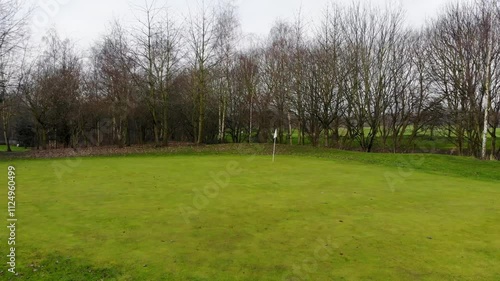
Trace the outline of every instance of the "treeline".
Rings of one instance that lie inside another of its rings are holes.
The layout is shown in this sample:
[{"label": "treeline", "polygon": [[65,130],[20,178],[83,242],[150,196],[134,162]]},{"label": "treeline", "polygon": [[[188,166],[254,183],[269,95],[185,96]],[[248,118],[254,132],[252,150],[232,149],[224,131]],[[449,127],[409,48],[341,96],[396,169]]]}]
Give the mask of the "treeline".
[{"label": "treeline", "polygon": [[[10,21],[0,27],[20,26],[0,42],[10,42],[0,46],[2,76],[1,107],[4,138],[14,137],[24,145],[38,148],[145,144],[168,145],[169,141],[204,143],[245,142],[269,142],[276,127],[279,143],[320,145],[367,151],[415,151],[419,135],[429,131],[454,141],[458,154],[500,159],[500,150],[496,142],[500,118],[500,4],[496,1],[482,0],[446,6],[438,17],[419,29],[406,27],[402,10],[373,8],[358,4],[343,6],[332,4],[324,9],[322,18],[312,26],[300,17],[293,21],[276,21],[266,39],[250,40],[239,32],[238,8],[226,3],[201,7],[184,20],[174,20],[166,9],[151,5],[136,9],[137,23],[128,28],[114,21],[109,30],[85,55],[81,55],[69,40],[60,38],[54,30],[44,37],[44,47],[36,52],[36,59],[29,59],[23,46],[23,22]],[[9,19],[5,14],[16,12],[5,5],[18,1],[0,0],[0,19]]]}]

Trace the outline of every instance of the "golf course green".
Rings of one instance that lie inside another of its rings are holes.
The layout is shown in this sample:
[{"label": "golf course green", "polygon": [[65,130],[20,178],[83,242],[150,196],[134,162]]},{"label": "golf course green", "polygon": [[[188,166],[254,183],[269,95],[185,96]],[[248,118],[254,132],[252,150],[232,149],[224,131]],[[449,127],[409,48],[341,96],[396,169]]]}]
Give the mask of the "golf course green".
[{"label": "golf course green", "polygon": [[[330,156],[278,155],[274,164],[269,155],[191,153],[29,160],[14,159],[0,162],[3,181],[7,182],[7,166],[12,165],[16,170],[17,229],[16,246],[16,277],[3,268],[0,280],[289,280],[500,280],[500,166],[498,162],[482,162],[474,159],[446,156],[409,156],[331,151]],[[1,231],[2,254],[6,263],[8,230]],[[7,187],[0,203],[7,210]],[[401,157],[408,160],[404,166]]]}]

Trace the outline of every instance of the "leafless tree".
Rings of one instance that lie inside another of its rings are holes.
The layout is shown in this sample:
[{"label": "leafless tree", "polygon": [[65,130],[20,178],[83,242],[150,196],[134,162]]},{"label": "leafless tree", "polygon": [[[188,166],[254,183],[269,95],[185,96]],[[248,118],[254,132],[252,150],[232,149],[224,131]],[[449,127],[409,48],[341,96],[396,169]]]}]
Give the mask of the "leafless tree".
[{"label": "leafless tree", "polygon": [[58,144],[75,147],[82,132],[82,126],[80,117],[81,79],[82,70],[80,57],[75,51],[74,47],[68,39],[62,40],[55,30],[50,30],[44,38],[44,51],[37,59],[32,67],[28,68],[23,76],[27,76],[20,87],[24,104],[29,108],[36,123],[36,129],[38,137],[38,144],[45,148],[49,145],[57,147]]},{"label": "leafless tree", "polygon": [[9,136],[10,126],[10,122],[13,117],[14,113],[13,107],[15,99],[12,95],[17,92],[18,86],[22,76],[18,57],[25,57],[26,46],[25,42],[29,34],[26,28],[29,12],[23,12],[23,8],[21,2],[16,0],[0,0],[0,115],[2,119],[3,133],[4,140],[7,146],[7,152],[11,151]]},{"label": "leafless tree", "polygon": [[[348,72],[345,82],[347,109],[346,123],[349,135],[358,141],[362,149],[368,152],[372,151],[378,131],[383,123],[383,116],[389,106],[388,98],[391,85],[391,50],[396,46],[395,42],[400,34],[402,23],[402,14],[400,10],[385,10],[369,9],[354,3],[345,13],[341,26],[343,37],[346,43],[346,58],[348,62]],[[369,127],[365,134],[365,125]]]},{"label": "leafless tree", "polygon": [[[283,144],[285,140],[284,136],[285,126],[287,124],[288,114],[291,108],[291,91],[292,87],[291,65],[291,55],[293,47],[292,43],[293,29],[291,25],[287,22],[281,21],[277,21],[271,30],[268,41],[268,45],[265,52],[264,59],[264,77],[263,81],[267,91],[271,98],[275,119],[275,123],[270,125],[278,130],[278,142]],[[287,139],[290,137],[290,132],[288,132]]]},{"label": "leafless tree", "polygon": [[226,3],[220,3],[215,12],[216,21],[214,30],[215,34],[215,49],[217,66],[215,70],[216,88],[218,103],[218,129],[219,127],[218,138],[219,142],[224,142],[225,138],[227,109],[228,101],[229,96],[234,93],[234,86],[232,82],[231,72],[235,65],[237,52],[236,48],[239,38],[239,20],[236,13],[237,11],[235,6],[232,3],[228,2]]},{"label": "leafless tree", "polygon": [[344,99],[343,95],[344,93],[341,81],[344,80],[345,72],[341,64],[341,58],[344,52],[341,31],[341,9],[337,6],[333,5],[328,7],[324,13],[324,18],[317,33],[314,44],[311,50],[311,63],[314,70],[315,87],[312,90],[312,94],[315,95],[314,99],[318,101],[318,108],[309,113],[321,124],[325,147],[329,145],[331,132],[332,134],[332,141],[336,143],[339,139],[340,119]]},{"label": "leafless tree", "polygon": [[206,109],[206,101],[211,91],[210,82],[210,70],[216,62],[216,54],[215,50],[216,44],[216,26],[217,22],[214,13],[210,11],[203,0],[196,14],[190,14],[187,38],[190,48],[190,59],[195,77],[193,88],[194,94],[196,98],[196,105],[198,113],[197,123],[196,142],[200,145],[204,140],[204,133]]},{"label": "leafless tree", "polygon": [[100,44],[96,49],[97,63],[97,67],[99,74],[99,78],[103,86],[111,111],[114,142],[121,147],[128,143],[127,139],[129,124],[129,117],[131,108],[135,105],[137,89],[135,81],[140,78],[136,77],[133,70],[137,67],[134,59],[131,55],[131,48],[128,43],[129,41],[123,28],[118,22],[115,22],[109,34],[105,36]]},{"label": "leafless tree", "polygon": [[[179,67],[180,38],[181,34],[174,21],[171,17],[166,7],[158,7],[156,1],[150,2],[146,1],[145,6],[137,9],[142,14],[137,16],[138,27],[135,28],[132,35],[135,45],[133,51],[133,57],[143,74],[146,87],[146,100],[153,122],[154,137],[156,145],[160,145],[160,138],[165,146],[167,145],[169,136],[168,127],[168,101],[173,79]],[[140,83],[144,82],[141,80],[136,80]]]},{"label": "leafless tree", "polygon": [[458,4],[449,6],[444,13],[433,25],[431,31],[431,56],[432,60],[431,65],[433,82],[440,91],[450,116],[448,120],[449,136],[455,139],[460,154],[467,152],[477,157],[485,158],[486,143],[484,141],[485,131],[488,132],[488,119],[491,102],[492,65],[494,61],[494,44],[499,41],[494,39],[492,22],[493,18],[490,10],[492,6],[488,5],[488,0],[475,3]]}]

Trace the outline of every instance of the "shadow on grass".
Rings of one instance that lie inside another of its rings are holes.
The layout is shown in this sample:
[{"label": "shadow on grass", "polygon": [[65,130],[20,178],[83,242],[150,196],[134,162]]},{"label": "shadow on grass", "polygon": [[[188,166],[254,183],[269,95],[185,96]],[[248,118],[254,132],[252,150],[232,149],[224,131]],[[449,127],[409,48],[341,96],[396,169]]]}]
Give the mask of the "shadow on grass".
[{"label": "shadow on grass", "polygon": [[116,280],[122,275],[121,271],[115,268],[96,267],[81,259],[67,257],[57,254],[52,254],[43,259],[41,262],[25,265],[19,269],[20,271],[16,277],[11,273],[3,270],[0,274],[0,279],[5,280],[26,280],[49,281],[57,280],[64,281],[71,281]]}]

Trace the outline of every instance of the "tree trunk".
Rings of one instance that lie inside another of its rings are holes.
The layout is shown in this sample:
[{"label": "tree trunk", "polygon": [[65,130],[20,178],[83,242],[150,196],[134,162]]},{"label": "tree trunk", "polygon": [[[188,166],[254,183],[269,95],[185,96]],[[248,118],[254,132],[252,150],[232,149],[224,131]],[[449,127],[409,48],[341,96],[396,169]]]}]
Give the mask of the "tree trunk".
[{"label": "tree trunk", "polygon": [[45,127],[43,126],[42,125],[41,136],[41,143],[42,149],[46,150],[47,148],[47,131]]},{"label": "tree trunk", "polygon": [[221,120],[221,124],[220,138],[220,142],[223,143],[225,142],[225,133],[226,129],[225,125],[227,109],[227,97],[224,95],[223,94],[222,101],[222,105]]},{"label": "tree trunk", "polygon": [[168,112],[167,103],[165,103],[163,111],[163,124],[162,122],[163,137],[162,141],[164,146],[168,146],[169,139],[168,126]]},{"label": "tree trunk", "polygon": [[249,143],[252,143],[252,137],[253,119],[253,96],[252,94],[250,98],[249,113]]},{"label": "tree trunk", "polygon": [[218,139],[219,143],[222,143],[223,138],[222,127],[222,110],[223,104],[222,106],[223,101],[222,100],[222,96],[220,100],[219,99],[218,114]]},{"label": "tree trunk", "polygon": [[[486,104],[483,123],[482,142],[481,157],[483,160],[487,160],[487,139],[489,119],[489,113],[491,101],[490,89],[491,83],[491,62],[490,64],[491,56],[491,51],[492,47],[488,42],[486,47],[487,49],[486,64],[485,69],[486,69],[485,73],[485,77],[484,86],[486,97]],[[495,28],[490,25],[490,28]]]},{"label": "tree trunk", "polygon": [[4,137],[7,147],[7,152],[12,152],[10,145],[10,140],[9,140],[7,131],[4,126]]},{"label": "tree trunk", "polygon": [[125,139],[125,143],[127,147],[130,147],[131,145],[130,121],[128,117],[126,117],[125,120],[125,128],[124,133]]},{"label": "tree trunk", "polygon": [[325,137],[325,141],[324,145],[325,147],[329,147],[329,139],[330,135],[329,131],[329,127],[324,127],[325,136],[323,137]]},{"label": "tree trunk", "polygon": [[491,145],[490,160],[494,160],[496,157],[495,158],[496,144],[496,128],[494,128],[493,131],[492,136]]},{"label": "tree trunk", "polygon": [[101,142],[100,129],[100,120],[98,120],[97,123],[97,141],[96,146],[99,147]]},{"label": "tree trunk", "polygon": [[154,127],[153,131],[154,130],[155,146],[157,146],[158,147],[160,143],[159,138],[160,130],[158,125],[157,122],[154,122]]},{"label": "tree trunk", "polygon": [[197,143],[198,145],[203,143],[204,126],[205,114],[205,108],[204,93],[199,93],[199,109],[198,128],[198,134]]},{"label": "tree trunk", "polygon": [[304,121],[303,124],[301,132],[301,144],[304,145],[305,145],[305,136],[306,126]]},{"label": "tree trunk", "polygon": [[[2,116],[3,121],[4,137],[5,142],[7,146],[7,152],[12,152],[10,144],[10,141],[8,135],[9,122],[8,121],[7,113],[5,112],[3,112]],[[4,108],[4,111],[8,110],[5,108]]]}]

